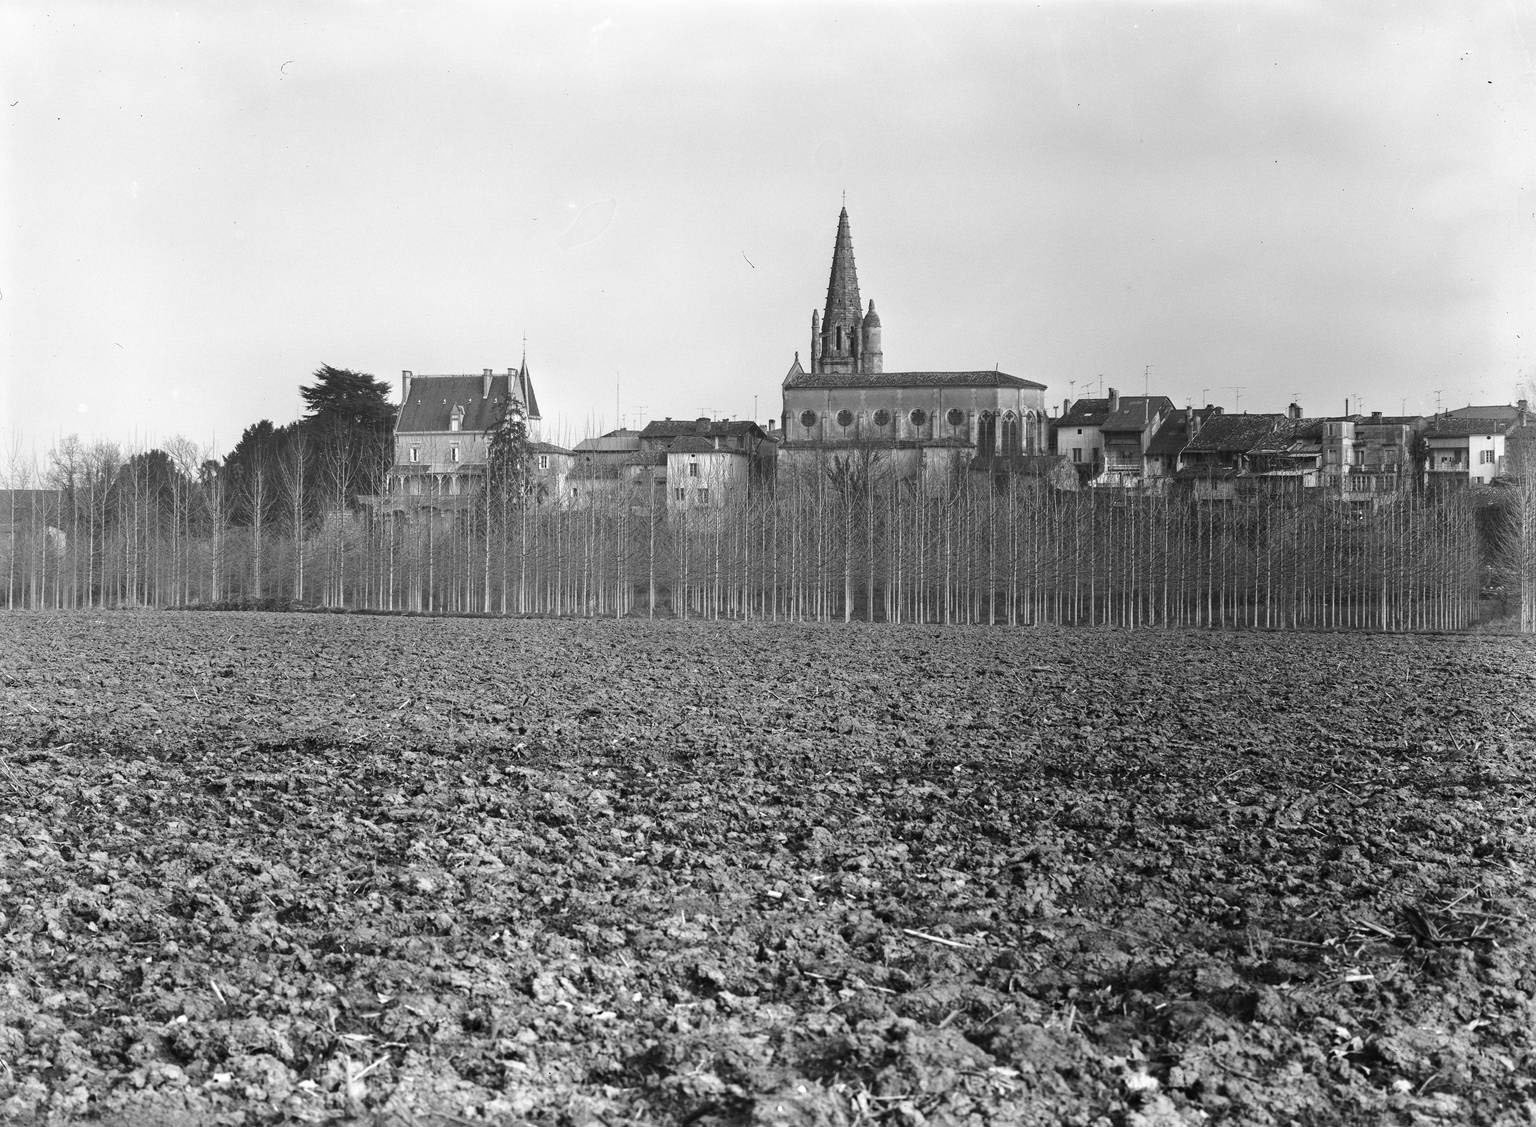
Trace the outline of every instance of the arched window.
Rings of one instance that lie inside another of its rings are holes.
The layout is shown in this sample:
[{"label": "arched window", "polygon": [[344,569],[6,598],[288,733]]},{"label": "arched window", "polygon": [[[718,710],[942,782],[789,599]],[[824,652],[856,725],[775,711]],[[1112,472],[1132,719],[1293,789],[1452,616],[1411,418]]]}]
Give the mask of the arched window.
[{"label": "arched window", "polygon": [[1002,427],[1002,441],[1001,452],[1005,455],[1015,455],[1021,452],[1020,433],[1020,425],[1017,416],[1011,411],[1004,415]]},{"label": "arched window", "polygon": [[990,412],[983,412],[978,419],[977,433],[976,437],[977,453],[984,456],[993,454],[996,450],[996,430],[997,420],[995,415]]}]

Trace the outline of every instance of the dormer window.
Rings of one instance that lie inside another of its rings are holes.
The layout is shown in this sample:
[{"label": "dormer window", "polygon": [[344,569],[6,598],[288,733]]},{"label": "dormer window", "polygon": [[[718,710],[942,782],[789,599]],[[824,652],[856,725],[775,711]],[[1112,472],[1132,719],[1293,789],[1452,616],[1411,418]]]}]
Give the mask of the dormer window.
[{"label": "dormer window", "polygon": [[453,432],[460,432],[464,411],[461,405],[456,405],[453,410],[450,417],[450,430]]}]

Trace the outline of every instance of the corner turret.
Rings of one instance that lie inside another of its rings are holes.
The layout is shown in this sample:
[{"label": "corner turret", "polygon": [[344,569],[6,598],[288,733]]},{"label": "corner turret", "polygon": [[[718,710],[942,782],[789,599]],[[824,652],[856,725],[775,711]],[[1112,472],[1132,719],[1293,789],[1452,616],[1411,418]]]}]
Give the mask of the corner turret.
[{"label": "corner turret", "polygon": [[883,369],[882,336],[880,319],[872,300],[868,303],[868,310],[862,320],[861,330],[862,336],[860,354],[862,365],[861,370],[871,373],[881,373]]}]

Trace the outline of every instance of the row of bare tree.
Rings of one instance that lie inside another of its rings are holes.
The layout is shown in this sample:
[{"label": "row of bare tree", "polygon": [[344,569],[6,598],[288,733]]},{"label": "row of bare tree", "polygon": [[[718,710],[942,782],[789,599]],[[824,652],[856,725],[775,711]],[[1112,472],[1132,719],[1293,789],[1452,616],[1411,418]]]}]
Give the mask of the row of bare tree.
[{"label": "row of bare tree", "polygon": [[962,475],[943,487],[927,487],[843,462],[778,478],[777,487],[705,507],[672,508],[661,491],[584,497],[581,503],[535,503],[509,487],[359,506],[342,456],[317,457],[297,438],[253,471],[234,472],[181,445],[124,458],[110,448],[66,444],[53,454],[49,491],[11,490],[10,541],[1,541],[7,607],[52,607],[253,603],[276,596],[303,605],[434,612],[968,623],[1412,630],[1461,630],[1479,621],[1491,592],[1517,596],[1520,627],[1536,631],[1536,488],[1389,496],[1370,505],[1302,495],[1243,502],[1108,491],[1056,492],[1024,478]]}]

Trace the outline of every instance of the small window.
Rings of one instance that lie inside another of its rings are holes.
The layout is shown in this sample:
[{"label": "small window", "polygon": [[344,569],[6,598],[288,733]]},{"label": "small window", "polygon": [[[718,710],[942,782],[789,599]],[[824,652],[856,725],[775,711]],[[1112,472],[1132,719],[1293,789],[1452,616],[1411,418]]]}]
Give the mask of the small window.
[{"label": "small window", "polygon": [[460,459],[460,450],[457,445],[453,445],[450,449],[450,461],[454,463],[458,463]]},{"label": "small window", "polygon": [[951,408],[947,413],[946,418],[949,425],[957,427],[961,425],[965,422],[965,413],[961,410],[957,408]]},{"label": "small window", "polygon": [[1479,464],[1492,464],[1495,460],[1493,450],[1486,449],[1479,452]]},{"label": "small window", "polygon": [[691,477],[699,477],[699,466],[696,458],[690,458],[688,465],[688,475]]},{"label": "small window", "polygon": [[709,488],[706,486],[700,486],[697,491],[697,495],[699,503],[707,504],[709,499]]},{"label": "small window", "polygon": [[844,428],[848,427],[853,423],[854,419],[853,413],[845,408],[837,412],[836,419],[839,425]]},{"label": "small window", "polygon": [[817,419],[817,413],[811,410],[804,410],[800,416],[800,421],[803,426],[808,429],[812,428],[816,425]]},{"label": "small window", "polygon": [[677,487],[675,490],[675,499],[680,502],[684,501],[687,493],[683,487]]},{"label": "small window", "polygon": [[547,470],[549,467],[549,454],[538,454],[538,465],[541,470]]},{"label": "small window", "polygon": [[882,408],[875,411],[873,415],[873,421],[875,426],[883,428],[889,425],[892,417],[889,411]]},{"label": "small window", "polygon": [[410,448],[410,461],[413,463],[418,463],[420,455],[420,448],[415,446]]},{"label": "small window", "polygon": [[916,427],[921,427],[927,424],[928,418],[926,411],[921,408],[915,408],[910,413],[909,418],[912,425]]},{"label": "small window", "polygon": [[1075,463],[1082,463],[1082,447],[1072,447],[1072,461]]}]

